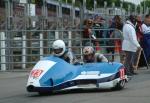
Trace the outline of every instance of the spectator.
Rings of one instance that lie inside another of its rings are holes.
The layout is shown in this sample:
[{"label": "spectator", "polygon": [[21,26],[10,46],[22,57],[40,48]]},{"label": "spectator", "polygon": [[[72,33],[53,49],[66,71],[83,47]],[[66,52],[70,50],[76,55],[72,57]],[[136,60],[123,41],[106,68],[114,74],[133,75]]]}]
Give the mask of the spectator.
[{"label": "spectator", "polygon": [[103,28],[103,24],[105,23],[105,19],[104,19],[100,16],[99,15],[95,15],[94,18],[94,27],[97,28]]},{"label": "spectator", "polygon": [[[118,29],[116,30],[111,30],[108,36],[110,38],[121,38],[121,32],[119,31],[122,31],[123,25],[122,21],[119,15],[115,15],[115,17],[113,19],[112,23],[110,27],[112,29],[113,28],[114,29]],[[107,44],[109,45],[107,46],[114,46],[116,47],[111,47],[107,48],[107,52],[110,53],[114,54],[117,49],[117,52],[120,52],[121,50],[121,40],[117,39],[118,40],[109,40]],[[112,56],[112,61],[114,61],[114,56]]]},{"label": "spectator", "polygon": [[[143,37],[142,26],[143,22],[140,15],[137,15],[136,18],[137,23],[136,24],[136,31],[137,39],[143,49]],[[145,64],[146,66],[144,57],[143,53],[141,53],[139,61],[138,66],[145,66]],[[140,55],[138,54],[140,53],[138,50],[135,55]],[[136,61],[138,59],[137,56],[135,56]]]},{"label": "spectator", "polygon": [[58,40],[54,41],[52,46],[53,50],[54,57],[55,56],[56,56],[60,58],[65,60],[67,62],[71,64],[78,64],[77,60],[71,51],[67,51],[66,48],[65,44],[63,40]]},{"label": "spectator", "polygon": [[136,29],[137,39],[139,42],[140,43],[143,38],[142,27],[142,25],[143,23],[140,15],[139,15],[137,16],[136,17],[136,22],[137,20]]},{"label": "spectator", "polygon": [[[84,41],[83,39],[83,44],[84,46],[91,45],[91,41],[93,44],[95,39],[96,40],[95,32],[91,29],[93,29],[93,20],[92,19],[88,19],[84,21],[84,26],[83,37]],[[86,39],[86,40],[85,41],[85,39]]]},{"label": "spectator", "polygon": [[142,30],[144,35],[143,36],[143,46],[144,52],[146,56],[146,58],[149,62],[150,58],[150,14],[147,14],[145,17],[144,23],[142,25]]},{"label": "spectator", "polygon": [[142,30],[143,34],[150,34],[150,15],[148,13],[145,17],[144,22],[142,25]]},{"label": "spectator", "polygon": [[[100,38],[104,38],[104,37],[103,33],[104,35],[104,31],[99,29],[102,28],[100,29],[104,28],[104,25],[102,25],[106,22],[105,21],[101,16],[97,15],[94,16],[94,21],[93,28],[98,30],[95,30],[95,34],[97,39]],[[104,45],[104,41],[99,40],[99,44],[102,45]]]},{"label": "spectator", "polygon": [[107,58],[102,54],[98,53],[95,53],[95,51],[93,47],[89,46],[85,46],[83,50],[83,61],[86,63],[101,62],[108,62]]},{"label": "spectator", "polygon": [[134,55],[135,56],[136,51],[141,49],[140,44],[138,43],[135,29],[136,19],[136,17],[132,15],[131,14],[123,27],[123,35],[124,39],[122,45],[122,49],[125,53],[126,57],[125,62],[124,64],[127,70],[127,75],[130,76],[136,74],[134,71],[134,67],[133,67],[135,63],[134,61],[135,59]]},{"label": "spectator", "polygon": [[122,31],[123,25],[121,18],[119,15],[115,15],[114,17],[111,25],[110,28],[114,28]]}]

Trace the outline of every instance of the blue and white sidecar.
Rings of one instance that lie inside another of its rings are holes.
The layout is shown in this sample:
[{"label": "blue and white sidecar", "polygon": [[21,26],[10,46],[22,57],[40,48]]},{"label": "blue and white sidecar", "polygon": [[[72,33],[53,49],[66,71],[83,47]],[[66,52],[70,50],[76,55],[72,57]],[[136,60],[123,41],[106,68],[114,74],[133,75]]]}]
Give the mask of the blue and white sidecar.
[{"label": "blue and white sidecar", "polygon": [[126,74],[125,67],[120,63],[114,62],[98,63],[94,63],[79,65],[72,65],[59,58],[53,56],[49,56],[44,58],[38,62],[37,63],[31,71],[27,82],[27,86],[26,87],[28,92],[37,92],[41,93],[48,92],[63,90],[68,89],[87,88],[91,88],[110,89],[112,88],[117,89],[123,89],[127,80],[127,76]]}]

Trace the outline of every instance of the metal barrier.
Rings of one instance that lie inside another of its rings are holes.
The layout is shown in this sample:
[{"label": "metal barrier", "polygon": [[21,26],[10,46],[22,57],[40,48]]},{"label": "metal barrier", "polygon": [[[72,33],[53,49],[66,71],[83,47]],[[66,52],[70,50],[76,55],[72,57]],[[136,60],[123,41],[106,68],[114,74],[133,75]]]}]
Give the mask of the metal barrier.
[{"label": "metal barrier", "polygon": [[[9,70],[27,70],[33,67],[34,64],[43,57],[51,55],[52,51],[51,44],[52,46],[53,41],[57,39],[61,39],[65,41],[66,44],[68,49],[73,51],[77,58],[78,59],[81,61],[82,61],[82,56],[83,40],[93,41],[92,40],[92,38],[82,38],[82,30],[75,30],[72,29],[68,30],[18,30],[11,30],[0,32],[0,46],[1,44],[0,51],[1,56],[0,65],[2,67],[0,67],[2,71]],[[98,38],[97,39],[100,43],[100,48],[101,48],[100,52],[104,54],[110,61],[119,61],[120,63],[120,53],[119,51],[115,51],[112,53],[108,53],[106,49],[109,48],[115,48],[118,46],[114,45],[108,45],[108,42],[112,41],[121,40],[122,35],[120,31],[113,29],[93,29],[96,31],[103,31],[103,35],[104,35],[109,32],[107,31],[113,30],[115,31],[114,33],[116,36],[116,31],[119,33],[120,37],[119,38],[115,36],[113,37],[115,38],[110,38],[106,37]],[[91,41],[89,45],[93,45]],[[112,57],[113,56],[116,58],[112,59]],[[96,47],[94,44],[93,47]]]},{"label": "metal barrier", "polygon": [[[43,0],[43,3],[47,3],[40,6],[37,5],[33,5],[27,2],[27,3],[20,2],[17,0],[2,0],[5,6],[1,7],[0,10],[2,19],[0,19],[0,70],[4,71],[7,70],[27,70],[31,68],[38,60],[45,56],[51,55],[52,51],[52,50],[51,46],[53,41],[57,39],[62,39],[64,40],[66,44],[68,49],[72,50],[74,52],[78,59],[82,61],[82,49],[84,45],[83,41],[85,40],[90,41],[90,45],[94,46],[96,48],[97,46],[92,44],[92,38],[82,38],[82,32],[84,32],[80,29],[77,30],[76,28],[81,28],[82,25],[81,25],[83,21],[91,16],[95,15],[94,11],[93,13],[87,12],[84,7],[78,8],[74,7],[74,5],[70,6],[65,6],[67,5],[60,2],[48,0]],[[104,37],[98,37],[97,40],[99,41],[101,50],[100,51],[100,52],[105,54],[111,62],[115,60],[114,55],[116,58],[116,55],[120,55],[119,52],[108,53],[107,50],[109,48],[115,48],[116,46],[109,43],[108,42],[112,40],[113,41],[121,39],[117,37],[109,38],[105,36],[111,29],[98,28],[93,30],[98,31],[103,31],[103,33]],[[36,6],[36,13],[34,9],[32,14],[32,6],[33,8]],[[108,21],[107,19],[105,24],[108,28]],[[107,18],[106,16],[110,17],[110,15],[105,15],[106,19]],[[85,16],[86,18],[83,17]]]}]

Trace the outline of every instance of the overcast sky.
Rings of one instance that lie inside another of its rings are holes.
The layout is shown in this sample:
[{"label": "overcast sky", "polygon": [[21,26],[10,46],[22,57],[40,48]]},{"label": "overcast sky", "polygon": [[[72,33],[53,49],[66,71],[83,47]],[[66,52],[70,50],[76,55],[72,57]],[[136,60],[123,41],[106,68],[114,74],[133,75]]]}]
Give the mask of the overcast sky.
[{"label": "overcast sky", "polygon": [[135,4],[140,4],[141,1],[144,1],[142,0],[123,0],[126,1],[131,2]]}]

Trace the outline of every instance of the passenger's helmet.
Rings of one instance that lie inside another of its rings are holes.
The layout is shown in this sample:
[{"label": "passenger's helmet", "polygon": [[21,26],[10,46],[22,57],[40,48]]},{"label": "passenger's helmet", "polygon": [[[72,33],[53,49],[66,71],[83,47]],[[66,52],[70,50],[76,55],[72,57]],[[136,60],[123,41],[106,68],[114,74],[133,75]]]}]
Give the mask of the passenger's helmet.
[{"label": "passenger's helmet", "polygon": [[85,48],[84,46],[83,53],[83,58],[84,62],[88,63],[93,62],[94,62],[94,57],[95,53],[94,48],[90,46],[86,46]]},{"label": "passenger's helmet", "polygon": [[87,47],[84,47],[83,51],[83,55],[95,54],[94,53],[94,48],[90,46],[85,46]]},{"label": "passenger's helmet", "polygon": [[57,40],[55,41],[54,41],[52,46],[54,53],[55,56],[62,56],[64,53],[66,49],[66,48],[65,44],[63,40]]}]

